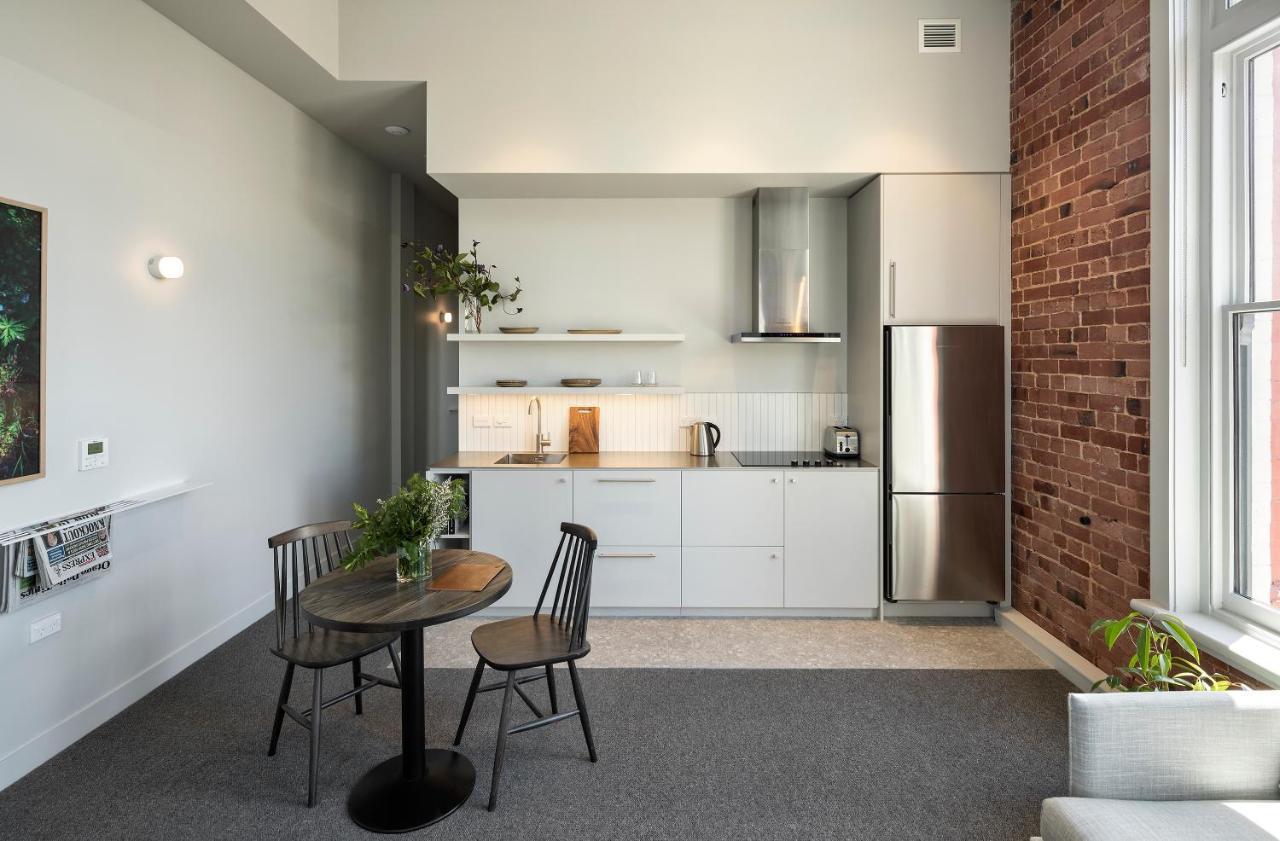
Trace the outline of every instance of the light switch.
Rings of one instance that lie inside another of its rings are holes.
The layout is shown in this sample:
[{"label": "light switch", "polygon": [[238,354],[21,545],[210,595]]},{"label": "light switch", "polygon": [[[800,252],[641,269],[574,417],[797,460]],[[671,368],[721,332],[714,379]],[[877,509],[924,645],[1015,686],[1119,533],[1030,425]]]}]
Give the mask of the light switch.
[{"label": "light switch", "polygon": [[108,466],[109,456],[108,442],[106,438],[94,438],[79,440],[79,470],[84,471],[102,468]]},{"label": "light switch", "polygon": [[490,416],[476,415],[472,419],[473,428],[488,428],[492,426],[492,420]]},{"label": "light switch", "polygon": [[502,416],[495,418],[495,427],[500,428],[505,428],[507,429],[512,428],[513,425],[511,417],[507,416]]}]

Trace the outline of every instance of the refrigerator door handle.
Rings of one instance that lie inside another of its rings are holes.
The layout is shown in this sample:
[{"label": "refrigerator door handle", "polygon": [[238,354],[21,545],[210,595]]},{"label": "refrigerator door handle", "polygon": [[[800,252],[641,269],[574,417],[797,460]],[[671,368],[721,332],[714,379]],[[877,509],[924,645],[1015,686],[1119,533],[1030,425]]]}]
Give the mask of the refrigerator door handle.
[{"label": "refrigerator door handle", "polygon": [[898,525],[899,520],[898,511],[898,502],[896,497],[891,495],[891,529],[890,533],[891,547],[891,579],[889,593],[889,600],[896,600],[899,577]]}]

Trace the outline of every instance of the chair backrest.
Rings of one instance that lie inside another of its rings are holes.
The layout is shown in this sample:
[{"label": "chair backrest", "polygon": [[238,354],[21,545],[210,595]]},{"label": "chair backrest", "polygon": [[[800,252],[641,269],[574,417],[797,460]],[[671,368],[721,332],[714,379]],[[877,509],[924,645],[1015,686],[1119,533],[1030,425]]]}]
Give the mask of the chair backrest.
[{"label": "chair backrest", "polygon": [[314,580],[337,569],[345,556],[353,551],[353,543],[349,534],[351,521],[332,521],[302,526],[276,535],[268,539],[268,546],[273,552],[274,591],[277,645],[282,647],[287,639],[298,636],[305,620],[301,620],[297,597],[300,591]]},{"label": "chair backrest", "polygon": [[587,526],[562,522],[560,541],[534,611],[535,616],[541,613],[553,579],[557,581],[549,615],[568,627],[569,634],[569,651],[579,649],[585,644],[588,619],[592,568],[598,541],[595,532]]}]

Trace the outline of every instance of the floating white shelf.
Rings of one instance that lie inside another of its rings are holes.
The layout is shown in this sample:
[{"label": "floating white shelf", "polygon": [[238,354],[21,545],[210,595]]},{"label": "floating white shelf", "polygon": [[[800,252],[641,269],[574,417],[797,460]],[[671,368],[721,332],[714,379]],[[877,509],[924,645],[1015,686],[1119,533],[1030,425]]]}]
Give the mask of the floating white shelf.
[{"label": "floating white shelf", "polygon": [[40,518],[32,525],[11,527],[4,531],[0,531],[0,546],[36,537],[54,529],[39,524],[64,519],[94,508],[104,508],[103,514],[115,514],[192,492],[209,486],[211,482],[181,482],[157,488],[125,498],[87,506],[72,512],[67,512],[54,516]]},{"label": "floating white shelf", "polygon": [[449,386],[446,392],[451,395],[510,394],[528,393],[533,394],[580,394],[587,396],[592,394],[629,395],[662,394],[666,395],[683,394],[685,389],[681,386],[642,386],[608,387],[603,386],[589,387],[541,386],[508,387],[486,386]]},{"label": "floating white shelf", "polygon": [[516,343],[541,342],[628,342],[669,343],[682,342],[686,339],[683,333],[638,333],[592,334],[546,333],[541,332],[530,334],[474,333],[451,333],[447,335],[447,342],[512,342]]}]

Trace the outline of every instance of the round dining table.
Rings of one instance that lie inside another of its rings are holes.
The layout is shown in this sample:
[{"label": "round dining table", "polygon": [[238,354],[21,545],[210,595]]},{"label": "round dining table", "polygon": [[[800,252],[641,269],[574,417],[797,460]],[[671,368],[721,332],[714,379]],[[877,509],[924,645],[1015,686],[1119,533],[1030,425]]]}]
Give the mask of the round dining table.
[{"label": "round dining table", "polygon": [[400,632],[402,665],[401,692],[402,753],[376,765],[355,784],[348,798],[348,814],[357,825],[374,832],[401,833],[441,821],[467,801],[475,784],[475,768],[466,756],[450,749],[426,749],[425,734],[423,628],[469,615],[499,600],[512,584],[511,566],[492,554],[449,548],[432,552],[433,574],[438,575],[456,564],[481,563],[500,565],[500,570],[481,591],[429,589],[430,582],[397,583],[394,557],[381,558],[356,571],[331,574],[308,586],[298,598],[302,612],[313,625],[333,630],[364,633]]}]

